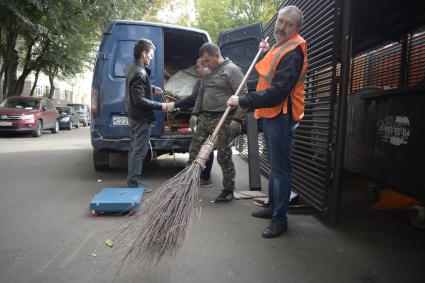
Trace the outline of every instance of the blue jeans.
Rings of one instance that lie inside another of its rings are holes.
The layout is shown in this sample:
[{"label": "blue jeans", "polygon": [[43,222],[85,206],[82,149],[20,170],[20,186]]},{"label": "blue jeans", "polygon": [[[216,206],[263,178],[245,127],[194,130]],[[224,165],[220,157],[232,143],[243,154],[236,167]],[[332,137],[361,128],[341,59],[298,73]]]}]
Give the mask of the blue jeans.
[{"label": "blue jeans", "polygon": [[128,171],[127,184],[137,185],[140,181],[141,176],[143,167],[143,162],[149,148],[149,143],[151,128],[151,124],[146,122],[147,123],[142,123],[134,121],[129,118],[130,130],[130,147],[128,155]]},{"label": "blue jeans", "polygon": [[288,208],[291,189],[291,168],[290,157],[293,144],[293,135],[296,124],[285,114],[281,114],[271,119],[264,119],[263,130],[266,144],[268,160],[271,168],[269,176],[269,185],[268,189],[269,195],[269,206],[272,210],[273,214],[273,219],[281,222],[287,225],[288,220],[287,215]]},{"label": "blue jeans", "polygon": [[211,172],[214,158],[214,151],[212,151],[210,155],[208,160],[205,165],[206,166],[204,170],[201,173],[201,174],[200,178],[207,181],[208,180],[209,180],[211,176]]}]

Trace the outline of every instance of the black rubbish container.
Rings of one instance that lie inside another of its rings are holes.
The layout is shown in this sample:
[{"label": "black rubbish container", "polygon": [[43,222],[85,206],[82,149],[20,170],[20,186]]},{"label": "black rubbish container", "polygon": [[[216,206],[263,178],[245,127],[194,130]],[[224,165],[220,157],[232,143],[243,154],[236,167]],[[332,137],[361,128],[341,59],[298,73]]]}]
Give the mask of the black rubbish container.
[{"label": "black rubbish container", "polygon": [[362,97],[373,94],[381,89],[371,87],[369,88],[365,88],[349,94],[348,101],[346,136],[345,146],[344,165],[345,169],[353,173],[365,175],[367,171],[367,150],[365,141],[366,137],[365,126],[365,117],[366,113],[365,108],[365,99]]},{"label": "black rubbish container", "polygon": [[365,176],[376,183],[389,186],[416,199],[425,204],[425,85],[417,85],[412,87],[406,87],[382,91],[371,94],[366,94],[362,96],[365,102],[365,127],[366,169]]}]

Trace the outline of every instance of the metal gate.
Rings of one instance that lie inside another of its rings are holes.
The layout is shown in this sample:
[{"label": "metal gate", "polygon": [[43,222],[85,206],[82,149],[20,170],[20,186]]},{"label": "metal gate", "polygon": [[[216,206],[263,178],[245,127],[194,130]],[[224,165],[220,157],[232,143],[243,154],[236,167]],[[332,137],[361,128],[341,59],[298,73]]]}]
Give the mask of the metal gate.
[{"label": "metal gate", "polygon": [[[308,43],[308,56],[309,64],[305,81],[305,114],[296,131],[292,156],[293,191],[299,194],[308,204],[322,212],[326,213],[328,206],[328,192],[331,180],[334,138],[334,110],[339,85],[336,79],[339,67],[336,60],[337,38],[338,17],[336,1],[328,0],[288,0],[280,8],[290,5],[296,5],[304,12],[304,21],[301,35]],[[267,153],[262,134],[258,138],[260,159],[260,166],[263,172],[268,174],[270,169],[267,159]],[[269,36],[271,45],[275,43],[273,33],[277,13],[264,28],[264,37]],[[247,155],[247,136],[241,136],[238,140],[236,147],[243,155]]]}]

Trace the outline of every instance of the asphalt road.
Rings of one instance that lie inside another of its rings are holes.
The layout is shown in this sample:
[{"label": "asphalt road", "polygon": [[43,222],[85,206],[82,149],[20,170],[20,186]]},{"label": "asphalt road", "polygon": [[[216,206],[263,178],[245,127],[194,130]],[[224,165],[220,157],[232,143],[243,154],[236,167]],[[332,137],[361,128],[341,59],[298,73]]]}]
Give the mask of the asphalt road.
[{"label": "asphalt road", "polygon": [[[400,215],[378,216],[354,216],[339,225],[330,224],[326,219],[315,213],[290,215],[290,230],[281,238],[269,240],[261,239],[261,231],[269,222],[250,217],[250,213],[255,207],[250,200],[235,201],[221,206],[210,202],[220,191],[220,171],[215,163],[213,171],[213,187],[201,188],[200,192],[202,212],[200,218],[195,217],[186,242],[176,258],[163,261],[156,266],[141,266],[136,263],[118,272],[120,256],[113,247],[109,248],[105,243],[124,219],[118,215],[93,217],[89,210],[90,199],[103,187],[121,187],[125,185],[126,169],[126,156],[112,156],[113,169],[103,173],[95,172],[92,166],[89,128],[81,128],[70,131],[62,131],[57,135],[47,132],[40,138],[25,136],[0,137],[0,282],[80,282],[170,282],[192,283],[212,282],[217,283],[242,282],[423,282],[423,268],[425,261],[425,234],[413,228]],[[159,159],[145,169],[144,176],[154,189],[181,170],[187,158],[181,154],[176,160],[166,156]],[[237,190],[248,190],[247,164],[235,155],[237,174]],[[262,185],[266,189],[266,179]]]}]

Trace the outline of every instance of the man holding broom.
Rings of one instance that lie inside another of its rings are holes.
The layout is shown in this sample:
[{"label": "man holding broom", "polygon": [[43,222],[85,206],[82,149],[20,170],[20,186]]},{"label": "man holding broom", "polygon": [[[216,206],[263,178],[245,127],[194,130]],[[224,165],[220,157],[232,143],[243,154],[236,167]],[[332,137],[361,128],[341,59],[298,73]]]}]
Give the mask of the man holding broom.
[{"label": "man holding broom", "polygon": [[281,9],[275,22],[274,33],[276,43],[272,48],[265,42],[260,42],[260,47],[268,52],[260,62],[255,66],[259,76],[256,92],[251,92],[243,97],[233,96],[227,101],[227,106],[239,106],[248,110],[255,110],[255,118],[264,118],[263,131],[267,148],[268,157],[271,168],[269,176],[269,207],[253,212],[252,216],[262,218],[272,218],[271,224],[263,231],[262,236],[266,238],[276,237],[286,232],[288,223],[287,213],[291,189],[291,171],[290,156],[292,148],[294,131],[304,114],[304,78],[307,68],[307,45],[305,40],[298,34],[301,28],[303,19],[302,11],[295,6],[288,6]]},{"label": "man holding broom", "polygon": [[[189,152],[189,159],[188,164],[191,164],[196,158],[203,144],[206,140],[213,132],[218,122],[222,116],[226,108],[226,101],[235,93],[243,79],[243,74],[240,68],[228,59],[223,58],[217,45],[212,43],[206,43],[200,47],[199,55],[205,66],[211,70],[211,73],[203,77],[193,112],[190,121],[191,128],[197,127],[193,137]],[[239,108],[229,115],[219,133],[216,146],[218,151],[217,156],[217,160],[222,170],[223,176],[223,190],[215,200],[218,203],[228,202],[233,200],[233,192],[235,188],[235,168],[232,159],[231,141],[241,132],[241,121],[244,117],[243,111]],[[242,91],[243,95],[247,93],[247,87],[245,83]]]}]

